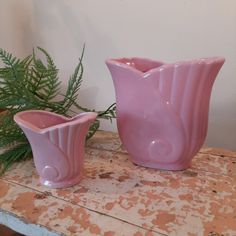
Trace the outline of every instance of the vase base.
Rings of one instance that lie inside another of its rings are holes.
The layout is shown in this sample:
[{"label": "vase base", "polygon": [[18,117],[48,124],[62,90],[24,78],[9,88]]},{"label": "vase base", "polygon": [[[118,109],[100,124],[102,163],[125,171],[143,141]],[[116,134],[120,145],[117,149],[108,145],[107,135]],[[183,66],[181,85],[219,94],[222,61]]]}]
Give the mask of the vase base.
[{"label": "vase base", "polygon": [[184,170],[190,167],[191,166],[191,162],[183,163],[179,164],[177,163],[173,164],[163,163],[156,163],[144,161],[139,161],[132,159],[131,160],[132,162],[137,165],[154,169],[172,171],[179,171]]},{"label": "vase base", "polygon": [[58,182],[49,181],[44,179],[40,178],[40,183],[45,186],[51,188],[65,188],[70,187],[78,183],[82,178],[82,176],[80,175],[72,179],[68,180],[66,180]]}]

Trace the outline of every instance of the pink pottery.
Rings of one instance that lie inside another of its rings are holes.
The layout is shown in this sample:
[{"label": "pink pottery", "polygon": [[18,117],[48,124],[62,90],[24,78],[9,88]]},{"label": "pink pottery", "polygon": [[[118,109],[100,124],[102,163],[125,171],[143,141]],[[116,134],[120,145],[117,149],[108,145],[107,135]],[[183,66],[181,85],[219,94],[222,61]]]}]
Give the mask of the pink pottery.
[{"label": "pink pottery", "polygon": [[119,134],[123,144],[130,155],[131,161],[139,165],[147,167],[170,170],[180,170],[188,168],[191,164],[191,160],[199,150],[203,144],[207,133],[209,105],[210,95],[214,81],[218,73],[224,62],[224,58],[217,57],[196,60],[179,62],[171,64],[140,58],[124,58],[107,60],[106,63],[110,71],[112,76],[116,94],[117,108],[117,122]]},{"label": "pink pottery", "polygon": [[93,112],[82,113],[70,119],[54,113],[40,110],[30,110],[17,113],[14,117],[15,122],[21,127],[28,139],[32,149],[35,165],[40,177],[40,182],[44,185],[54,188],[62,188],[71,186],[79,182],[82,176],[84,149],[85,138],[91,122],[96,119],[97,114]]}]

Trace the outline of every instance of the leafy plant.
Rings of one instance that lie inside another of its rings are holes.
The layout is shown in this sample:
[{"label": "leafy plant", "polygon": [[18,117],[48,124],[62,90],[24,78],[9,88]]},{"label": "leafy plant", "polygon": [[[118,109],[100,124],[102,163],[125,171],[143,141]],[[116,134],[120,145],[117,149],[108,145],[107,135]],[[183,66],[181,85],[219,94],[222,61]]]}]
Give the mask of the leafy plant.
[{"label": "leafy plant", "polygon": [[[46,110],[70,117],[74,113],[78,113],[78,110],[86,112],[95,110],[82,107],[77,101],[79,90],[82,82],[83,70],[83,66],[82,61],[84,53],[84,49],[74,72],[69,79],[65,93],[62,92],[61,85],[58,75],[58,70],[51,56],[43,49],[38,47],[36,52],[40,52],[44,58],[44,60],[37,57],[35,51],[30,55],[23,59],[19,59],[2,49],[0,49],[0,59],[2,62],[3,66],[0,70],[0,109],[4,111],[0,113],[0,149],[4,150],[0,155],[0,166],[1,164],[0,174],[4,173],[14,162],[24,160],[32,155],[30,146],[24,134],[16,124],[13,119],[14,115],[18,112],[31,109],[35,109]],[[91,138],[98,129],[100,124],[100,119],[106,119],[111,120],[116,117],[115,110],[115,104],[113,104],[104,111],[97,111],[98,115],[98,119],[92,124],[87,135],[87,139]]]}]

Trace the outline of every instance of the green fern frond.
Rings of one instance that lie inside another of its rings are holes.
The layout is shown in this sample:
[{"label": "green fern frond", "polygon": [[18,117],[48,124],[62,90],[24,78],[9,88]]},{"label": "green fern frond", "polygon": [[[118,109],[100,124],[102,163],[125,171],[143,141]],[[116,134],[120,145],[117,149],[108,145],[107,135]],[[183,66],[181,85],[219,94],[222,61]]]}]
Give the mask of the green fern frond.
[{"label": "green fern frond", "polygon": [[58,74],[58,70],[49,54],[43,49],[39,47],[36,48],[46,57],[47,65],[45,65],[41,59],[36,58],[34,51],[33,54],[33,67],[32,69],[33,73],[31,75],[35,81],[36,83],[36,87],[35,85],[34,91],[36,91],[40,90],[44,101],[49,101],[54,98],[59,94],[60,90],[60,86],[61,82],[59,81]]},{"label": "green fern frond", "polygon": [[2,49],[0,49],[0,57],[2,61],[5,65],[7,67],[13,67],[17,65],[18,63],[19,65],[20,60],[15,57],[11,56],[13,55],[9,53]]},{"label": "green fern frond", "polygon": [[74,72],[70,78],[68,82],[67,90],[63,102],[63,106],[68,110],[75,102],[78,96],[78,92],[80,88],[82,81],[83,71],[83,67],[82,62],[84,54],[85,47],[84,45],[82,52],[81,58],[79,59],[79,63],[76,67]]},{"label": "green fern frond", "polygon": [[16,146],[13,147],[13,148],[6,151],[2,154],[0,156],[1,159],[0,174],[1,175],[7,170],[16,162],[23,161],[30,157],[32,154],[30,146],[28,143],[23,143],[25,144],[20,144]]},{"label": "green fern frond", "polygon": [[100,121],[99,120],[95,120],[92,125],[91,125],[87,135],[86,138],[86,140],[90,139],[96,132],[100,126]]}]

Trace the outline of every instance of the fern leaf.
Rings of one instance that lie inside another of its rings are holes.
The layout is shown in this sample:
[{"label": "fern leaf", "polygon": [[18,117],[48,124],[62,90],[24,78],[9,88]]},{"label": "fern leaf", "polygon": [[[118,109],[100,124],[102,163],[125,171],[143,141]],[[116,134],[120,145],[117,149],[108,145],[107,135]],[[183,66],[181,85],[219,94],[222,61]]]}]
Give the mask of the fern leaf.
[{"label": "fern leaf", "polygon": [[81,85],[83,73],[83,66],[82,62],[84,54],[85,47],[83,47],[83,49],[81,57],[79,60],[79,64],[76,67],[74,72],[70,78],[68,82],[67,90],[65,96],[63,103],[65,108],[68,109],[72,106],[74,102],[77,98],[78,96],[78,92]]},{"label": "fern leaf", "polygon": [[100,127],[100,123],[99,120],[95,120],[90,127],[90,128],[87,134],[86,139],[87,140],[91,138],[99,128]]},{"label": "fern leaf", "polygon": [[24,160],[30,156],[31,154],[31,149],[28,143],[22,143],[24,144],[20,144],[11,149],[4,152],[5,153],[0,154],[0,161],[2,165],[0,171],[0,175],[1,175],[7,170],[16,162],[18,162]]}]

